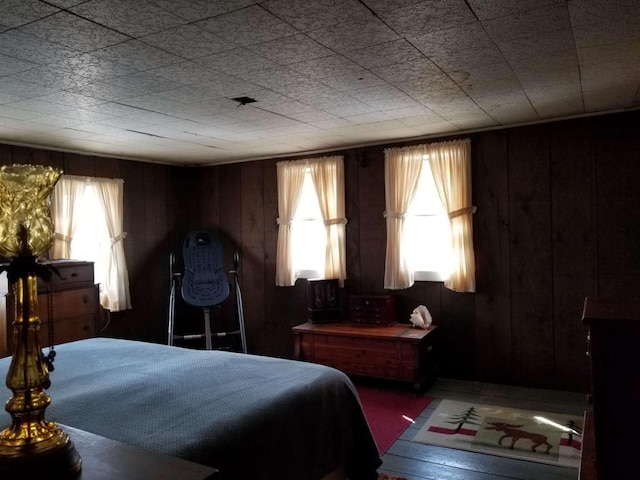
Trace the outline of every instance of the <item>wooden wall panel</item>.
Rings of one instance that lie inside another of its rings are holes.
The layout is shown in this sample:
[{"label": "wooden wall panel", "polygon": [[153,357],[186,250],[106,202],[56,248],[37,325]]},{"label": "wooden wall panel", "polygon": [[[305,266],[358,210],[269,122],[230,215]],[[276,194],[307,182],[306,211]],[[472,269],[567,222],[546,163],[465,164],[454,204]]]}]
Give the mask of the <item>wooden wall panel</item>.
[{"label": "wooden wall panel", "polygon": [[145,189],[145,164],[137,162],[123,161],[121,165],[121,172],[123,180],[124,230],[127,234],[124,240],[124,246],[129,276],[132,310],[112,314],[109,325],[103,334],[107,336],[147,339],[151,338],[146,332],[148,316],[143,317],[150,307],[149,302],[150,298],[147,294],[148,285],[147,283],[146,264],[150,261],[147,256],[146,242]]},{"label": "wooden wall panel", "polygon": [[638,185],[640,177],[640,122],[636,111],[634,115],[616,116],[610,119],[594,119],[594,127],[597,132],[597,177],[598,263],[599,267],[598,286],[599,294],[606,296],[636,296],[640,288],[640,226],[640,189]]},{"label": "wooden wall panel", "polygon": [[546,386],[554,375],[553,316],[550,199],[549,143],[548,125],[512,129],[508,136],[509,160],[509,206],[511,306],[513,370],[514,376],[523,384],[533,386]]},{"label": "wooden wall panel", "polygon": [[597,254],[594,185],[594,156],[591,123],[587,120],[562,123],[550,130],[552,218],[553,289],[555,364],[555,387],[585,392],[588,388],[589,364],[585,353],[587,329],[581,323],[583,303],[586,296],[597,295]]},{"label": "wooden wall panel", "polygon": [[[509,214],[509,197],[507,136],[505,131],[495,131],[480,135],[475,135],[472,140],[473,184],[473,198],[478,210],[474,216],[474,246],[476,254],[476,276],[477,292],[475,296],[475,324],[477,347],[476,377],[484,381],[499,383],[508,383],[512,380],[511,322],[510,307]],[[491,344],[494,348],[482,348]]]},{"label": "wooden wall panel", "polygon": [[350,290],[355,292],[360,291],[361,287],[360,282],[361,278],[360,259],[360,243],[361,239],[360,230],[360,219],[359,174],[361,165],[364,160],[364,156],[361,151],[350,151],[345,156],[344,162],[345,180],[345,214],[348,222],[346,226],[346,261],[347,277],[345,283],[345,287]]},{"label": "wooden wall panel", "polygon": [[66,154],[62,152],[45,150],[35,148],[18,146],[12,146],[12,164],[28,164],[49,166],[60,169],[64,169],[64,163],[63,159]]},{"label": "wooden wall panel", "polygon": [[[242,241],[244,290],[245,298],[250,299],[245,305],[245,324],[248,341],[248,348],[257,353],[266,353],[267,349],[266,329],[270,327],[265,309],[264,227],[265,223],[264,212],[264,175],[262,162],[249,162],[240,165],[242,205],[240,220],[242,227]],[[276,321],[269,317],[269,322]]]},{"label": "wooden wall panel", "polygon": [[13,164],[13,150],[11,145],[4,144],[0,144],[0,166]]},{"label": "wooden wall panel", "polygon": [[385,209],[384,184],[384,155],[382,149],[364,148],[358,176],[359,181],[358,190],[359,216],[360,224],[359,264],[360,276],[357,289],[353,287],[353,293],[372,294],[384,294],[384,269],[386,246],[386,223],[383,214]]}]

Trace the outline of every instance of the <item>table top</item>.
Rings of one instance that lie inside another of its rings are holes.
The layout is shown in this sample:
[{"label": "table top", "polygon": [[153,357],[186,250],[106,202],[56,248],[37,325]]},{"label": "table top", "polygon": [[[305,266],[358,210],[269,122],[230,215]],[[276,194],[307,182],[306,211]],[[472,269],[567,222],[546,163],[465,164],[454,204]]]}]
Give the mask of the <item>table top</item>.
[{"label": "table top", "polygon": [[307,322],[292,328],[294,333],[325,333],[335,335],[353,336],[375,338],[394,338],[403,341],[419,341],[435,330],[438,325],[431,325],[428,329],[416,328],[409,324],[396,324],[389,326],[375,326],[347,323],[317,323]]},{"label": "table top", "polygon": [[88,432],[64,425],[59,425],[69,436],[82,460],[82,467],[81,480],[146,480],[150,479],[159,480],[212,480],[217,478],[217,470],[213,468],[166,455],[149,451],[113,440]]}]

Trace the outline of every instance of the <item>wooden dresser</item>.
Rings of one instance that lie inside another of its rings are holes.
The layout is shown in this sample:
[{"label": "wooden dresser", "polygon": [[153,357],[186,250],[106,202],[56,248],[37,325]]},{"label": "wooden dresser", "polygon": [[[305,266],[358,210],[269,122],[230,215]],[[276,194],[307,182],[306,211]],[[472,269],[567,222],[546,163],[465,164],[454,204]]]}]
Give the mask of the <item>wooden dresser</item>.
[{"label": "wooden dresser", "polygon": [[[94,267],[93,262],[69,260],[55,260],[48,263],[58,269],[60,276],[54,275],[49,283],[38,279],[38,310],[41,323],[40,334],[40,343],[43,348],[50,344],[50,330],[53,323],[53,340],[55,344],[64,343],[80,339],[94,337],[99,332],[101,307],[100,308],[98,285],[94,283]],[[15,308],[13,295],[10,291],[6,296],[6,348],[7,354],[12,354],[11,334]]]},{"label": "wooden dresser", "polygon": [[396,324],[392,326],[374,326],[352,325],[347,323],[317,324],[309,322],[292,328],[295,338],[295,355],[297,359],[328,365],[349,374],[384,379],[412,382],[415,389],[421,389],[437,368],[437,326],[432,326],[428,329],[412,328],[411,324]]},{"label": "wooden dresser", "polygon": [[640,400],[640,369],[638,365],[638,342],[640,338],[640,301],[635,299],[618,299],[586,298],[583,313],[583,323],[589,327],[589,348],[592,376],[593,436],[585,438],[586,447],[591,447],[588,442],[593,442],[595,449],[595,460],[583,454],[583,467],[580,479],[596,478],[588,468],[588,461],[595,465],[597,477],[602,480],[630,478],[635,478],[630,469],[632,460],[638,452],[638,432],[640,432],[640,418],[636,413]]}]

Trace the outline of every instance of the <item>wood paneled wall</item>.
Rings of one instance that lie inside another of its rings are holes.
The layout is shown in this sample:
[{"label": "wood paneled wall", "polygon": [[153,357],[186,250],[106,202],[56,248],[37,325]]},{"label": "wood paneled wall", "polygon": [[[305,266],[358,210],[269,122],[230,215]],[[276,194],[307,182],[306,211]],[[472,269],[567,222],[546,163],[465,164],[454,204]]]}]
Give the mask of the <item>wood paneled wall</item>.
[{"label": "wood paneled wall", "polygon": [[[589,379],[586,351],[586,332],[580,321],[586,295],[635,296],[640,287],[640,111],[609,115],[472,134],[473,198],[478,210],[474,218],[474,240],[477,268],[477,294],[454,293],[435,282],[418,282],[411,288],[391,293],[397,297],[399,320],[405,320],[416,305],[425,304],[441,328],[443,341],[441,376],[587,392]],[[182,239],[190,227],[217,227],[225,238],[225,270],[231,270],[234,251],[241,253],[241,278],[249,351],[291,358],[293,347],[291,327],[305,320],[304,282],[286,288],[274,286],[277,237],[276,159],[198,168],[185,168],[0,145],[0,164],[33,162],[58,166],[70,174],[117,177],[125,180],[125,247],[130,273],[133,310],[113,315],[104,335],[166,342],[169,251],[179,252]],[[384,207],[384,145],[331,152],[345,156],[347,227],[347,293],[382,294],[386,239]],[[233,302],[223,305],[222,320],[227,323],[234,311]],[[197,322],[198,312],[180,311],[191,322]]]}]

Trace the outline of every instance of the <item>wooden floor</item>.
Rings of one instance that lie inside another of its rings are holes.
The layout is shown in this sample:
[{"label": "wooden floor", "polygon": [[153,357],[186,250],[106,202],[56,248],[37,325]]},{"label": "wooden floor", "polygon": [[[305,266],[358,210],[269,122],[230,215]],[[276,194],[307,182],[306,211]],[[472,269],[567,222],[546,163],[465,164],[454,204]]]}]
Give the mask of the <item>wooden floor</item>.
[{"label": "wooden floor", "polygon": [[582,416],[587,405],[587,394],[551,391],[445,379],[438,379],[423,393],[435,399],[429,406],[401,436],[383,456],[383,464],[379,472],[403,476],[410,480],[559,480],[577,480],[578,470],[574,469],[519,460],[416,443],[411,441],[443,398],[516,408],[571,414]]}]

